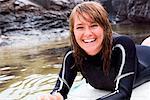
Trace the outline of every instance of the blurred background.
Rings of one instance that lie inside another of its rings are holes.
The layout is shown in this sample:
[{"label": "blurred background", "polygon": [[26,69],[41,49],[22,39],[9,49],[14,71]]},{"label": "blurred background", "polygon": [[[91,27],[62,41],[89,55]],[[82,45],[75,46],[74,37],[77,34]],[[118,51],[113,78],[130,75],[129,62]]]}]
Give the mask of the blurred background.
[{"label": "blurred background", "polygon": [[[90,1],[88,0],[28,0],[0,0],[0,100],[36,100],[36,97],[44,93],[49,93],[53,88],[56,81],[58,72],[59,72],[65,51],[67,50],[70,44],[69,33],[69,28],[68,21],[69,15],[73,7],[77,4],[84,1]],[[119,34],[127,35],[133,39],[136,44],[140,44],[146,37],[150,36],[150,0],[89,0],[94,1],[101,2],[109,14],[109,18],[111,23],[112,23],[113,31]],[[75,81],[80,80],[80,74]]]}]

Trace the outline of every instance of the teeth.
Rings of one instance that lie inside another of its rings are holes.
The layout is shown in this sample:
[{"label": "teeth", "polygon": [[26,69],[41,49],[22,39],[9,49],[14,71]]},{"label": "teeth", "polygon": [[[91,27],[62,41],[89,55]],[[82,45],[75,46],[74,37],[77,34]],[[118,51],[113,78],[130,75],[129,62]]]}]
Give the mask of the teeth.
[{"label": "teeth", "polygon": [[95,41],[95,39],[88,39],[86,40],[82,40],[86,43],[87,43]]}]

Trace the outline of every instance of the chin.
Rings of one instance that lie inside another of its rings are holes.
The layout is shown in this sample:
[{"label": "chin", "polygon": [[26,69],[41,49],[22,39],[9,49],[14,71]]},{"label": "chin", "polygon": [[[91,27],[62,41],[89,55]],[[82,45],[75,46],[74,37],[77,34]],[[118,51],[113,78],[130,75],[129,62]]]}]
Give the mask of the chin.
[{"label": "chin", "polygon": [[93,51],[87,51],[86,53],[91,56],[93,56],[97,54],[97,52]]}]

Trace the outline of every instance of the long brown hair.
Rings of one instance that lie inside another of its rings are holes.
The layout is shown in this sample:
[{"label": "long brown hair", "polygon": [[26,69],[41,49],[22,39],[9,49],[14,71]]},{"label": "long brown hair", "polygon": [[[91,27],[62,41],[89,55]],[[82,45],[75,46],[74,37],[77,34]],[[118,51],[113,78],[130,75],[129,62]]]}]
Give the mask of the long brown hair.
[{"label": "long brown hair", "polygon": [[86,1],[88,2],[84,2],[75,6],[70,15],[69,23],[70,25],[71,38],[71,42],[73,47],[75,60],[75,63],[80,65],[80,66],[82,70],[82,61],[84,57],[85,52],[84,52],[78,44],[75,39],[74,33],[73,29],[74,31],[74,15],[76,14],[80,14],[85,19],[84,14],[89,15],[93,21],[97,22],[104,30],[104,38],[102,42],[102,47],[101,51],[103,60],[103,73],[104,71],[105,75],[108,75],[109,70],[110,66],[111,49],[112,47],[112,28],[109,21],[108,17],[108,13],[106,11],[100,3],[91,1]]}]

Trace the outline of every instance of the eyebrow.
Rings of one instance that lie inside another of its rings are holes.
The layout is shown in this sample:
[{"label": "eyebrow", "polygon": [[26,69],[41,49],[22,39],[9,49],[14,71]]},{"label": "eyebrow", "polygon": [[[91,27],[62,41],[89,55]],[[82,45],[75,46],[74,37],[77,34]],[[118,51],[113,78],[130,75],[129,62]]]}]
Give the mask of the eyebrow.
[{"label": "eyebrow", "polygon": [[[89,22],[92,24],[99,24],[97,22],[91,21],[93,22]],[[77,24],[75,25],[84,25],[81,23]]]},{"label": "eyebrow", "polygon": [[75,26],[80,25],[84,25],[82,24],[78,23],[80,24],[76,24]]}]

